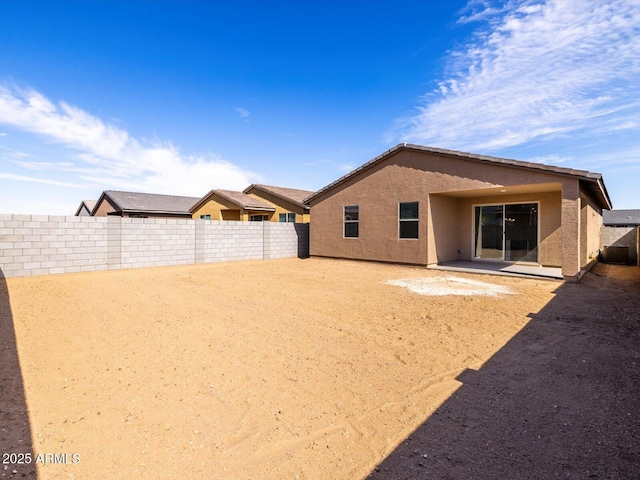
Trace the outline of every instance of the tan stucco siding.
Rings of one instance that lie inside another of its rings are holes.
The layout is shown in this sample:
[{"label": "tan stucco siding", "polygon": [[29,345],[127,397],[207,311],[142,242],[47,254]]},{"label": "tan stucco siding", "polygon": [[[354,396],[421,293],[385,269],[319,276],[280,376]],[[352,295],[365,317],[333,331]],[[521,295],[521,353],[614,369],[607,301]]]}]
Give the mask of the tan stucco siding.
[{"label": "tan stucco siding", "polygon": [[[312,205],[310,228],[310,245],[311,255],[329,256],[406,263],[426,264],[427,239],[428,197],[422,182],[407,182],[407,176],[410,172],[401,167],[392,165],[377,169],[368,175],[335,189],[332,195]],[[398,206],[400,202],[419,202],[419,239],[398,239]],[[359,205],[359,238],[344,238],[343,208],[352,205]]]},{"label": "tan stucco siding", "polygon": [[111,203],[107,197],[105,196],[100,202],[93,216],[100,217],[105,217],[109,213],[114,212],[118,209]]},{"label": "tan stucco siding", "polygon": [[474,205],[508,204],[513,203],[538,203],[540,207],[538,217],[538,238],[539,264],[546,266],[560,267],[562,263],[562,257],[561,192],[542,192],[513,195],[503,195],[483,196],[461,199],[458,215],[461,221],[458,242],[458,247],[462,253],[456,257],[441,261],[460,259],[470,260],[474,257],[473,246],[474,222]]},{"label": "tan stucco siding", "polygon": [[284,213],[296,213],[296,223],[309,223],[309,215],[307,210],[299,206],[278,197],[269,194],[260,190],[252,190],[247,193],[252,197],[262,200],[275,208],[275,212],[271,217],[270,221],[279,222],[279,214]]},{"label": "tan stucco siding", "polygon": [[[472,218],[464,214],[464,199],[435,194],[429,196],[428,253],[427,264],[433,264],[467,258],[468,254],[462,247],[466,243],[464,235],[468,232],[461,226]],[[457,252],[462,248],[462,254]]]},{"label": "tan stucco siding", "polygon": [[580,266],[584,267],[597,258],[600,246],[600,234],[603,223],[602,210],[598,207],[597,203],[589,192],[585,190],[581,190],[580,198],[581,202],[581,215]]},{"label": "tan stucco siding", "polygon": [[[566,232],[562,227],[562,219],[577,214],[573,189],[577,191],[578,180],[547,173],[420,152],[403,150],[313,200],[311,206],[310,250],[312,255],[422,264],[472,258],[472,205],[476,203],[540,202],[540,262],[545,265],[562,266],[565,259],[572,265],[578,265],[577,252],[578,224],[575,220]],[[398,202],[418,201],[420,205],[419,240],[398,239]],[[360,205],[359,239],[343,238],[343,206]],[[512,187],[516,190],[526,185],[531,193],[504,195],[482,193],[485,188]],[[567,191],[569,196],[566,202],[561,197]],[[565,242],[570,253],[563,253]]]},{"label": "tan stucco siding", "polygon": [[580,198],[579,185],[577,180],[573,182],[566,182],[563,184],[562,197],[562,271],[564,278],[576,278],[580,271]]},{"label": "tan stucco siding", "polygon": [[[191,215],[195,219],[200,219],[201,215],[210,215],[211,220],[240,220],[239,215],[240,208],[234,204],[216,196],[210,198]],[[238,211],[237,218],[230,218],[235,215],[229,211]],[[227,212],[223,215],[223,211]]]}]

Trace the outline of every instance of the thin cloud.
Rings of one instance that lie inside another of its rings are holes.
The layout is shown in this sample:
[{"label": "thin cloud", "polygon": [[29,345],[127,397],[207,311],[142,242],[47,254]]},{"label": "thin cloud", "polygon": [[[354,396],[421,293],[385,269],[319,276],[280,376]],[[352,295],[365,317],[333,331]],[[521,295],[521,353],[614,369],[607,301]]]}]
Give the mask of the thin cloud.
[{"label": "thin cloud", "polygon": [[540,156],[527,158],[527,161],[538,163],[556,165],[567,162],[572,160],[572,158],[563,156],[556,154],[551,154],[547,155]]},{"label": "thin cloud", "polygon": [[86,190],[87,186],[85,184],[81,184],[40,178],[27,176],[8,173],[0,172],[0,179],[5,179],[9,180],[26,182],[43,184],[66,187],[71,188],[82,189]]},{"label": "thin cloud", "polygon": [[249,117],[250,113],[249,111],[243,108],[239,107],[235,107],[234,110],[239,114],[241,118],[245,118]]},{"label": "thin cloud", "polygon": [[470,150],[496,150],[535,141],[545,141],[570,135],[603,135],[637,128],[640,123],[640,86],[637,81],[640,76],[640,0],[553,0],[545,1],[517,0],[506,3],[502,9],[493,8],[488,1],[472,2],[470,12],[461,17],[462,23],[480,19],[488,22],[488,29],[478,31],[473,41],[450,55],[447,76],[436,89],[423,98],[417,114],[398,121],[392,137],[403,141],[424,143],[450,148]]},{"label": "thin cloud", "polygon": [[150,142],[133,138],[125,131],[65,102],[54,103],[37,91],[4,84],[0,86],[0,123],[39,135],[74,151],[73,157],[75,169],[67,162],[31,162],[31,169],[51,169],[61,171],[76,170],[78,179],[101,187],[134,189],[141,191],[199,196],[214,188],[241,189],[257,180],[258,176],[214,155],[186,156],[175,146],[169,142]]}]

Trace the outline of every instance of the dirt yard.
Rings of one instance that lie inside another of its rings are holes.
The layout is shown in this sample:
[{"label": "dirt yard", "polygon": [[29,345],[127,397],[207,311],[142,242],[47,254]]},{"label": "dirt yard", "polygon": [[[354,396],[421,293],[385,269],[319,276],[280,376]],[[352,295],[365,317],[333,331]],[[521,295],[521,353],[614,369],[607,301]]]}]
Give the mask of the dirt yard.
[{"label": "dirt yard", "polygon": [[585,478],[630,478],[640,467],[639,377],[640,351],[640,268],[600,266],[579,285],[564,285],[560,282],[430,271],[421,268],[323,259],[288,259],[8,279],[0,277],[1,365],[1,478],[77,479],[219,479],[526,478],[530,470],[534,478]]}]

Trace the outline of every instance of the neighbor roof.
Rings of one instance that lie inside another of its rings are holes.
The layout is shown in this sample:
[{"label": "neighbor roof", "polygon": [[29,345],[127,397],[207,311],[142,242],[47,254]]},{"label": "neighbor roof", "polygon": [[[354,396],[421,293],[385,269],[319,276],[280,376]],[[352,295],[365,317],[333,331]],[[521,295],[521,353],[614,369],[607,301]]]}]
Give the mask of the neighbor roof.
[{"label": "neighbor roof", "polygon": [[238,191],[216,189],[210,191],[195,204],[191,207],[190,211],[193,212],[195,211],[208,201],[210,197],[214,194],[234,204],[243,209],[248,210],[275,211],[275,208],[263,201],[254,197]]},{"label": "neighbor roof", "polygon": [[615,225],[624,226],[636,226],[640,225],[640,209],[628,210],[605,210],[603,213],[603,221],[604,225],[611,226]]},{"label": "neighbor roof", "polygon": [[539,171],[566,176],[574,177],[588,184],[605,209],[611,209],[611,202],[600,173],[593,173],[588,171],[547,165],[539,163],[521,161],[510,159],[482,155],[418,145],[403,143],[397,145],[316,192],[303,200],[307,204],[311,201],[345,182],[355,176],[370,168],[402,150],[412,150],[466,159],[474,161],[505,165],[511,167]]},{"label": "neighbor roof", "polygon": [[147,193],[114,191],[110,190],[104,191],[97,203],[100,203],[106,196],[120,211],[128,213],[139,212],[161,214],[185,214],[190,216],[189,211],[192,205],[201,200],[196,197],[189,197]]},{"label": "neighbor roof", "polygon": [[83,200],[76,211],[75,216],[78,216],[84,206],[87,210],[90,215],[97,202],[96,200]]},{"label": "neighbor roof", "polygon": [[282,199],[305,209],[309,209],[309,207],[303,203],[305,199],[314,193],[313,191],[284,187],[273,186],[261,184],[252,184],[243,191],[246,195],[250,190],[255,189],[260,190],[266,193]]}]

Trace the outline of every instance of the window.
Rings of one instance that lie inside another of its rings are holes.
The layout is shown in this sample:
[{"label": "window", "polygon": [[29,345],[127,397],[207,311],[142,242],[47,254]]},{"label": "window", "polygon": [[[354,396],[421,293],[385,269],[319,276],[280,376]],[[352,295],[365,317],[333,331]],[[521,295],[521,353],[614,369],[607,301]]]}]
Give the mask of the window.
[{"label": "window", "polygon": [[209,214],[205,214],[207,215],[200,215],[200,219],[207,220],[211,220],[211,215]]},{"label": "window", "polygon": [[251,215],[250,217],[250,221],[268,221],[269,219],[268,215]]},{"label": "window", "polygon": [[359,237],[359,206],[344,206],[344,238],[355,238]]},{"label": "window", "polygon": [[408,203],[399,203],[399,238],[404,239],[418,239],[418,214],[419,210],[418,206],[418,202],[412,202]]},{"label": "window", "polygon": [[279,222],[284,222],[295,223],[295,218],[296,214],[294,213],[280,213],[279,216]]}]

